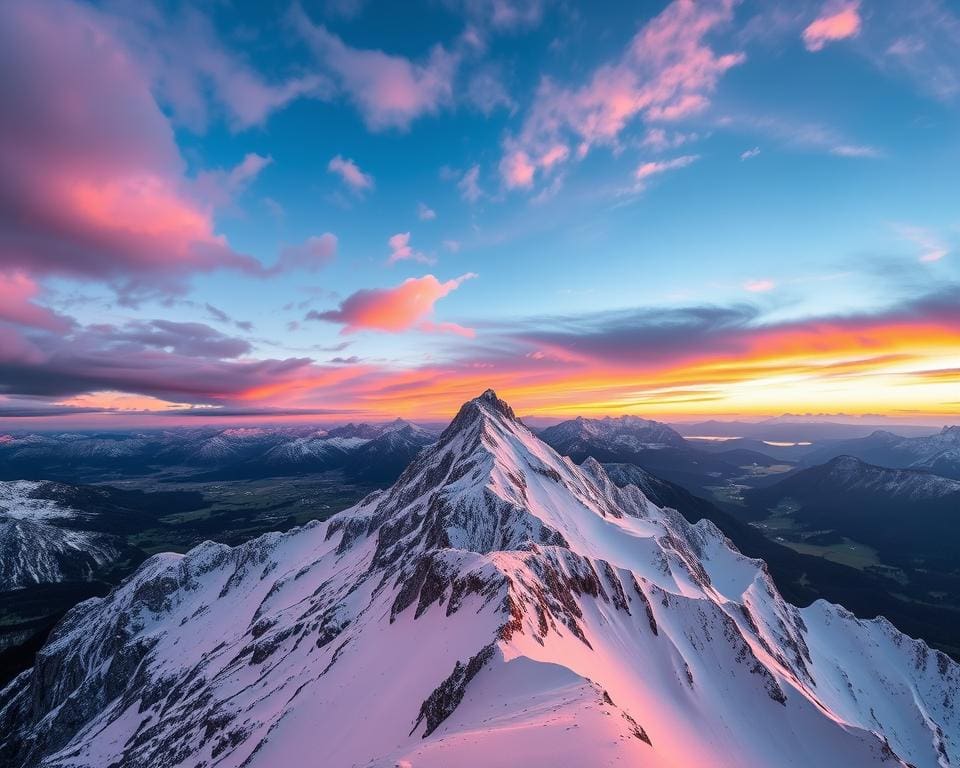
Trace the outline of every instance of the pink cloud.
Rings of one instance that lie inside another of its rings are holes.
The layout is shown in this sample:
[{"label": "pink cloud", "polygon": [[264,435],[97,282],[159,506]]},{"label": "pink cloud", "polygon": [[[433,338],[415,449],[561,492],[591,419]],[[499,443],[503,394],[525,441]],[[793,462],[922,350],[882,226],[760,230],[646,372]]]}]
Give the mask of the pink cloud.
[{"label": "pink cloud", "polygon": [[[197,198],[196,189],[186,177],[170,124],[154,100],[140,69],[111,34],[109,26],[92,8],[60,2],[32,3],[14,1],[0,5],[0,70],[21,73],[19,78],[0,78],[0,102],[5,106],[0,128],[0,268],[28,271],[34,276],[52,274],[107,280],[127,297],[140,293],[181,291],[189,273],[227,267],[262,275],[262,268],[255,259],[235,253],[215,230],[211,207]],[[249,162],[242,173],[253,171]]]},{"label": "pink cloud", "polygon": [[859,34],[861,26],[861,19],[859,13],[860,0],[849,0],[845,2],[830,2],[824,8],[821,15],[805,28],[802,36],[807,50],[814,52],[822,50],[827,43],[853,37]]},{"label": "pink cloud", "polygon": [[504,157],[500,165],[501,173],[508,188],[521,188],[530,187],[533,183],[536,168],[531,161],[526,152],[518,150],[511,153]]},{"label": "pink cloud", "polygon": [[66,331],[73,325],[72,320],[35,303],[34,300],[40,291],[40,287],[28,276],[20,272],[0,273],[0,322],[7,322],[22,326],[38,328],[50,331]]},{"label": "pink cloud", "polygon": [[426,221],[434,220],[437,216],[436,212],[424,203],[419,201],[417,208],[417,213],[419,220]]},{"label": "pink cloud", "polygon": [[685,155],[673,159],[660,161],[652,161],[643,163],[635,170],[635,177],[640,183],[651,177],[673,170],[685,167],[690,165],[700,158],[696,155]]},{"label": "pink cloud", "polygon": [[311,311],[306,318],[343,324],[343,333],[351,333],[363,330],[374,330],[396,333],[422,325],[432,312],[437,301],[453,292],[465,281],[477,276],[473,273],[468,273],[443,283],[430,273],[420,278],[410,278],[394,288],[360,290],[345,299],[337,310],[322,312]]},{"label": "pink cloud", "polygon": [[429,321],[423,321],[416,327],[424,332],[441,333],[449,333],[467,338],[475,338],[476,334],[475,330],[455,323],[448,322],[436,323]]},{"label": "pink cloud", "polygon": [[766,292],[776,288],[776,283],[770,279],[757,279],[748,281],[743,285],[744,289],[750,292]]},{"label": "pink cloud", "polygon": [[428,264],[436,261],[425,254],[413,248],[410,244],[410,232],[393,234],[388,240],[388,244],[391,250],[388,260],[388,264],[393,264],[399,261],[410,260]]},{"label": "pink cloud", "polygon": [[[577,157],[583,157],[595,144],[615,145],[621,132],[636,118],[652,121],[675,121],[703,111],[709,106],[711,95],[724,73],[744,60],[743,53],[716,54],[706,41],[708,34],[731,20],[734,0],[713,0],[709,2],[676,0],[639,31],[618,60],[598,67],[583,86],[566,88],[547,78],[542,81],[519,136],[507,140],[503,172],[508,185],[519,153],[549,161],[546,167],[568,159],[551,154],[554,147],[566,144],[562,137],[571,133],[578,142]],[[522,180],[529,177],[529,173],[518,176]]]},{"label": "pink cloud", "polygon": [[[505,185],[509,188],[527,188],[533,186],[535,174],[540,171],[544,174],[548,174],[557,166],[566,161],[570,153],[569,147],[565,144],[559,142],[550,146],[538,156],[534,158],[520,148],[505,155],[500,164],[500,169]],[[554,182],[561,181],[558,176]]]},{"label": "pink cloud", "polygon": [[292,13],[294,24],[321,63],[333,73],[342,88],[360,111],[370,130],[405,129],[417,118],[425,114],[434,114],[452,99],[453,79],[459,64],[459,57],[438,45],[433,47],[425,63],[417,64],[402,56],[388,54],[379,50],[353,48],[322,26],[313,24],[298,5]]},{"label": "pink cloud", "polygon": [[542,168],[548,170],[558,163],[565,161],[569,155],[569,148],[564,144],[555,144],[540,156],[538,160],[538,165]]},{"label": "pink cloud", "polygon": [[362,171],[352,159],[345,159],[337,154],[328,164],[328,171],[339,176],[345,184],[355,192],[362,193],[374,188],[374,180],[373,176]]}]

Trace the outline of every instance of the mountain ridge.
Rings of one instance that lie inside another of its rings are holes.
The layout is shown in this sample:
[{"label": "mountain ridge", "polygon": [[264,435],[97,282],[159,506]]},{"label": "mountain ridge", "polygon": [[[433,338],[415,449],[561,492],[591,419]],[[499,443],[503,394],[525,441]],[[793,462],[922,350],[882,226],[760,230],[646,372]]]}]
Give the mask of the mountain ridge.
[{"label": "mountain ridge", "polygon": [[538,440],[491,390],[464,405],[437,442],[419,454],[393,485],[328,520],[283,534],[268,534],[235,549],[207,542],[185,556],[155,555],[118,590],[71,610],[37,657],[37,666],[0,692],[0,765],[265,766],[294,762],[306,744],[327,765],[501,766],[516,765],[608,765],[622,759],[646,765],[807,765],[830,758],[856,764],[951,765],[960,723],[951,701],[960,690],[960,666],[879,620],[865,621],[822,601],[802,610],[781,600],[762,562],[741,556],[709,520],[690,525],[678,512],[654,505],[636,486],[617,487],[594,459],[579,467]]}]

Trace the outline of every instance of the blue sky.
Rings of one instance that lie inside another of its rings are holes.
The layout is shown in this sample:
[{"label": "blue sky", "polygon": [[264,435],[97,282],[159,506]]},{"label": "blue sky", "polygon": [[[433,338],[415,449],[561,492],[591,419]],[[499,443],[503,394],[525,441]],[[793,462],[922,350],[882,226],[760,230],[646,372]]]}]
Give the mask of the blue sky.
[{"label": "blue sky", "polygon": [[[828,320],[867,325],[864,348],[877,358],[877,341],[892,328],[888,316],[936,339],[917,359],[870,367],[870,377],[925,373],[922,382],[884,379],[883,395],[862,406],[899,400],[920,415],[950,413],[942,379],[930,390],[930,373],[959,366],[954,314],[917,317],[913,307],[950,303],[959,283],[960,17],[945,1],[548,3],[548,0],[436,0],[422,5],[336,0],[333,3],[11,3],[6,28],[36,38],[4,59],[6,96],[22,114],[22,126],[39,125],[61,94],[26,103],[10,77],[15,65],[29,81],[33,72],[77,72],[72,93],[118,76],[115,103],[103,97],[102,116],[88,115],[68,139],[70,154],[55,168],[24,161],[14,134],[0,138],[23,177],[63,178],[96,189],[97,206],[108,206],[107,230],[91,236],[88,205],[62,230],[53,227],[42,204],[20,213],[11,205],[1,267],[22,310],[2,319],[12,347],[30,344],[38,353],[12,362],[0,390],[13,414],[23,401],[58,408],[116,408],[121,394],[136,408],[225,407],[263,384],[259,377],[237,390],[185,388],[180,398],[135,376],[92,375],[85,365],[64,365],[58,322],[104,367],[111,354],[174,355],[169,364],[190,376],[190,359],[241,379],[258,362],[309,359],[289,387],[256,406],[443,412],[426,406],[439,381],[462,380],[465,389],[475,383],[464,371],[494,364],[530,409],[551,410],[543,382],[565,382],[574,363],[563,350],[534,349],[531,333],[602,323],[611,312],[637,313],[653,324],[695,308],[744,308],[744,334]],[[575,375],[577,394],[562,406],[637,410],[624,388],[631,371],[613,371],[618,359],[578,359],[580,366],[609,372],[613,386]],[[146,214],[112,193],[131,179],[154,178],[178,210],[167,232],[140,224]],[[242,340],[243,352],[209,359],[188,345],[159,344],[154,321],[183,324],[190,341],[213,334]],[[815,365],[857,359],[855,340],[797,352]],[[405,282],[435,276],[422,304],[404,305],[396,292]],[[36,378],[68,375],[78,366],[89,383],[52,394]],[[855,407],[853,388],[832,399],[824,392],[810,407]],[[419,395],[399,403],[395,383],[421,373]],[[717,412],[737,412],[744,396],[713,398]],[[678,378],[644,368],[633,371],[636,381]],[[730,350],[731,362],[756,356],[751,342]],[[530,373],[529,361],[554,357],[558,368]],[[134,148],[112,159],[103,135]],[[136,232],[139,240],[113,243],[117,228]],[[66,265],[51,246],[77,252]],[[187,254],[164,264],[164,248]],[[903,356],[906,340],[884,353]],[[386,325],[370,312],[393,313]],[[13,181],[4,192],[25,197]]]}]

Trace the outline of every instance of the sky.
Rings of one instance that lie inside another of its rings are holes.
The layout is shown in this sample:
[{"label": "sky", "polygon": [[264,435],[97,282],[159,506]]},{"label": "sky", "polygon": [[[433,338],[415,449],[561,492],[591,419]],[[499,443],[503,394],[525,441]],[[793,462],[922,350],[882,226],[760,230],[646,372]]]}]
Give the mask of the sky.
[{"label": "sky", "polygon": [[947,0],[682,0],[626,3],[535,0],[429,0],[423,3],[328,0],[196,3],[5,0],[0,9],[0,427],[166,425],[241,420],[269,421],[447,417],[465,400],[492,386],[521,413],[543,417],[632,413],[663,419],[760,418],[786,413],[872,415],[930,424],[960,422],[960,8]]}]

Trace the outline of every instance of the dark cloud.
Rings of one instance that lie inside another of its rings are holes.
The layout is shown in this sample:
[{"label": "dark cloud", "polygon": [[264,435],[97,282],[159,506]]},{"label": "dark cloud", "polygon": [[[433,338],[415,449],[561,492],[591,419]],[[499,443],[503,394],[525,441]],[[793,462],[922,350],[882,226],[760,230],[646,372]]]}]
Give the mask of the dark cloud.
[{"label": "dark cloud", "polygon": [[569,318],[551,318],[534,329],[516,334],[517,338],[530,344],[561,348],[575,354],[624,362],[648,361],[674,358],[686,351],[700,351],[707,347],[733,349],[737,334],[755,322],[759,316],[758,308],[750,305],[739,305],[731,307],[704,306],[673,309],[642,309]]},{"label": "dark cloud", "polygon": [[91,407],[84,407],[41,403],[37,404],[19,404],[15,401],[11,403],[0,403],[0,418],[33,418],[109,412],[110,409]]},{"label": "dark cloud", "polygon": [[204,307],[207,311],[212,319],[220,323],[231,324],[241,330],[247,332],[251,332],[254,327],[253,323],[249,321],[240,321],[235,319],[221,309],[209,303],[205,303]]},{"label": "dark cloud", "polygon": [[131,322],[119,329],[107,331],[105,341],[111,344],[133,343],[151,347],[169,350],[175,354],[183,356],[222,359],[237,358],[252,351],[251,344],[245,340],[228,336],[202,323],[188,322],[177,322],[158,319],[147,322]]}]

